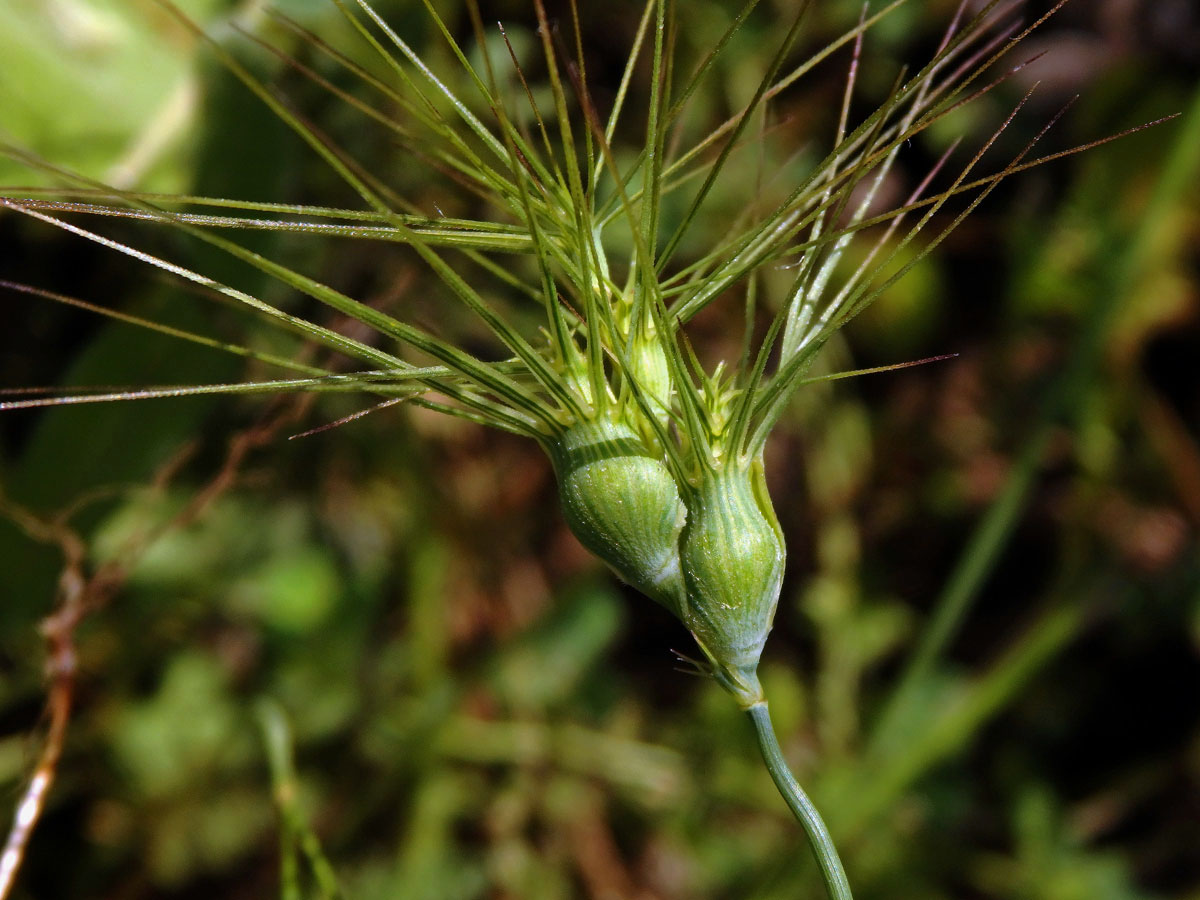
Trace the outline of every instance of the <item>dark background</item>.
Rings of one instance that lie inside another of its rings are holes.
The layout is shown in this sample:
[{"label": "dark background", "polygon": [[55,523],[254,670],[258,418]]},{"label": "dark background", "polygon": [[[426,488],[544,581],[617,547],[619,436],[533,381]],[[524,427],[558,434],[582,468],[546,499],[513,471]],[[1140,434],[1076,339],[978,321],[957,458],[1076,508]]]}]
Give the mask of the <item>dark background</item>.
[{"label": "dark background", "polygon": [[[77,629],[77,704],[49,807],[31,845],[17,897],[263,897],[279,892],[279,825],[261,725],[266,697],[292,726],[298,804],[351,898],[759,898],[820,896],[807,851],[760,764],[746,724],[716,686],[674,671],[673,647],[688,653],[689,636],[668,614],[616,583],[564,529],[548,464],[532,443],[416,410],[390,410],[296,441],[286,437],[351,413],[367,401],[350,395],[317,401],[215,397],[0,413],[0,477],[10,514],[0,528],[0,780],[14,804],[40,746],[44,651],[36,623],[52,610],[63,557],[20,517],[62,515],[88,545],[87,571],[122,562],[111,596]],[[994,172],[1076,93],[1081,99],[1039,147],[1051,153],[1178,112],[1181,118],[1013,178],[828,349],[829,368],[861,368],[954,352],[950,361],[803,390],[768,447],[769,484],[789,545],[788,578],[762,672],[787,755],[832,826],[859,898],[1200,898],[1200,557],[1200,267],[1200,13],[1187,1],[1076,0],[1015,51],[1009,63],[1046,53],[1004,86],[906,147],[893,180],[900,198],[958,135],[960,166],[1037,79],[1039,89],[981,166]],[[152,4],[18,3],[1,11],[0,122],[10,138],[57,163],[140,189],[330,205],[357,204],[332,173]],[[237,360],[17,292],[0,299],[0,385],[201,383],[270,376]],[[175,279],[45,225],[0,211],[0,277],[279,353],[307,351]],[[239,240],[475,349],[486,340],[409,252],[392,244],[239,235]],[[355,112],[228,29],[222,4],[188,7],[297,109],[422,209],[483,216],[480,205]],[[801,165],[830,140],[849,60],[845,49],[775,101],[763,165]],[[955,4],[912,0],[868,36],[853,111],[859,119],[881,101],[902,63],[920,65],[934,50]],[[734,113],[752,92],[790,10],[763,0],[692,104],[687,135]],[[328,324],[353,329],[174,232],[96,217],[72,219]],[[617,0],[583,9],[589,83],[607,109],[640,13]],[[906,667],[946,604],[944,591],[969,569],[961,626],[904,703],[889,707]],[[724,178],[682,253],[704,252],[761,182],[752,154]],[[452,84],[468,89],[425,14],[414,4],[379,4],[380,11]],[[731,6],[713,1],[679,9],[681,73],[717,39]],[[741,308],[734,295],[694,323],[693,340],[707,360],[724,355]],[[503,21],[536,86],[542,75],[526,3],[496,3],[483,16]],[[855,23],[857,4],[815,2],[801,43],[810,53]],[[280,5],[339,46],[353,46],[336,10],[315,0]],[[633,87],[623,140],[636,148],[647,96],[645,66]],[[311,62],[314,51],[253,15],[247,25]],[[471,26],[456,1],[436,5],[467,44]],[[985,521],[997,529],[994,561],[971,543]],[[210,501],[181,527],[150,537],[199,498]],[[37,175],[4,161],[2,182],[24,186]],[[536,312],[504,299],[514,318],[534,325]],[[569,40],[569,7],[550,10]]]}]

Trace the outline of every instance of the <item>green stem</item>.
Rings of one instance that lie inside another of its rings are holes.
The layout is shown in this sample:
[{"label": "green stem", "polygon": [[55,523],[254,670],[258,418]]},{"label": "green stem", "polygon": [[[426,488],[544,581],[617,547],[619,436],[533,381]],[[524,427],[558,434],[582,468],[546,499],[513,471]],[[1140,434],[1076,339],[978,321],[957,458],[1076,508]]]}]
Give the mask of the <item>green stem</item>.
[{"label": "green stem", "polygon": [[828,897],[832,900],[853,900],[845,872],[827,827],[813,803],[792,774],[785,760],[771,721],[766,701],[762,700],[747,708],[746,712],[753,723],[761,752],[769,772],[783,798],[804,829],[820,869]]}]

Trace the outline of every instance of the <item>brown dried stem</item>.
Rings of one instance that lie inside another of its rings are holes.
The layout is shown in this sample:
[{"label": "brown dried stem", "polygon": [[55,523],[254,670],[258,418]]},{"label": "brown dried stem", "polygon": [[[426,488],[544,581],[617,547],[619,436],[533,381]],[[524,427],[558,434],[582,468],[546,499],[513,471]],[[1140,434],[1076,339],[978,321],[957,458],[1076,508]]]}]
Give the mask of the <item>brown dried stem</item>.
[{"label": "brown dried stem", "polygon": [[[63,752],[71,716],[78,675],[75,635],[79,625],[88,615],[105,606],[124,585],[129,572],[144,553],[163,535],[190,525],[235,484],[244,461],[252,451],[273,441],[280,429],[298,421],[313,398],[307,395],[277,403],[275,412],[266,414],[257,424],[231,437],[224,461],[217,473],[167,522],[132,537],[114,558],[88,571],[88,542],[68,524],[82,506],[75,502],[53,517],[40,516],[0,493],[0,514],[13,522],[33,540],[58,547],[64,558],[54,611],[40,622],[39,630],[45,641],[47,694],[41,719],[46,725],[41,750],[25,788],[15,808],[14,817],[0,857],[0,900],[7,900],[13,888],[31,838],[44,809]],[[188,445],[156,471],[151,488],[160,492],[170,484],[194,448]]]}]

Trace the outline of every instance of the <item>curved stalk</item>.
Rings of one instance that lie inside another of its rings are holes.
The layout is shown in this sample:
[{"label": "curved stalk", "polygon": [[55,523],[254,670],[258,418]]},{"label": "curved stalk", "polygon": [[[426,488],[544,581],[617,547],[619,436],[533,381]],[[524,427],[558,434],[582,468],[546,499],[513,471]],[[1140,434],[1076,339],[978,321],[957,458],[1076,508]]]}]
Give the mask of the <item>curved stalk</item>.
[{"label": "curved stalk", "polygon": [[760,749],[769,772],[783,798],[804,829],[817,862],[830,900],[853,900],[845,872],[828,830],[818,811],[790,771],[785,760],[771,721],[766,701],[762,700],[745,709],[754,726]]}]

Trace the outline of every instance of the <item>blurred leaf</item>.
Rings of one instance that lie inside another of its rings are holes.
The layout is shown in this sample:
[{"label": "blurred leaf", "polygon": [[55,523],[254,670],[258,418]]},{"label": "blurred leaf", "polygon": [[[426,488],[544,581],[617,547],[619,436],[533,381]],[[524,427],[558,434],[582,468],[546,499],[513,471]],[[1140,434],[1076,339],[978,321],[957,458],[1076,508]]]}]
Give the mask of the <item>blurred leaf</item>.
[{"label": "blurred leaf", "polygon": [[496,690],[517,708],[538,710],[551,708],[569,699],[615,637],[622,621],[620,602],[611,589],[596,584],[559,598],[556,610],[510,648],[497,663],[493,679]]},{"label": "blurred leaf", "polygon": [[191,650],[174,656],[164,673],[161,685],[150,699],[116,708],[111,740],[114,753],[136,792],[148,798],[162,797],[187,791],[196,780],[210,776],[234,760],[245,757],[250,749],[241,733],[238,709],[227,687],[225,675],[213,658]]},{"label": "blurred leaf", "polygon": [[[181,34],[173,32],[165,15],[114,0],[13,0],[0,6],[0,57],[6,61],[0,72],[0,132],[60,164],[92,177],[128,183],[160,157],[164,145],[178,142],[195,111],[195,85],[191,80],[191,58]],[[177,164],[157,173],[152,185],[158,189],[181,189],[185,172]],[[0,184],[31,183],[30,173],[0,159]],[[196,17],[207,18],[218,8],[219,0],[185,0],[180,4]]]}]

